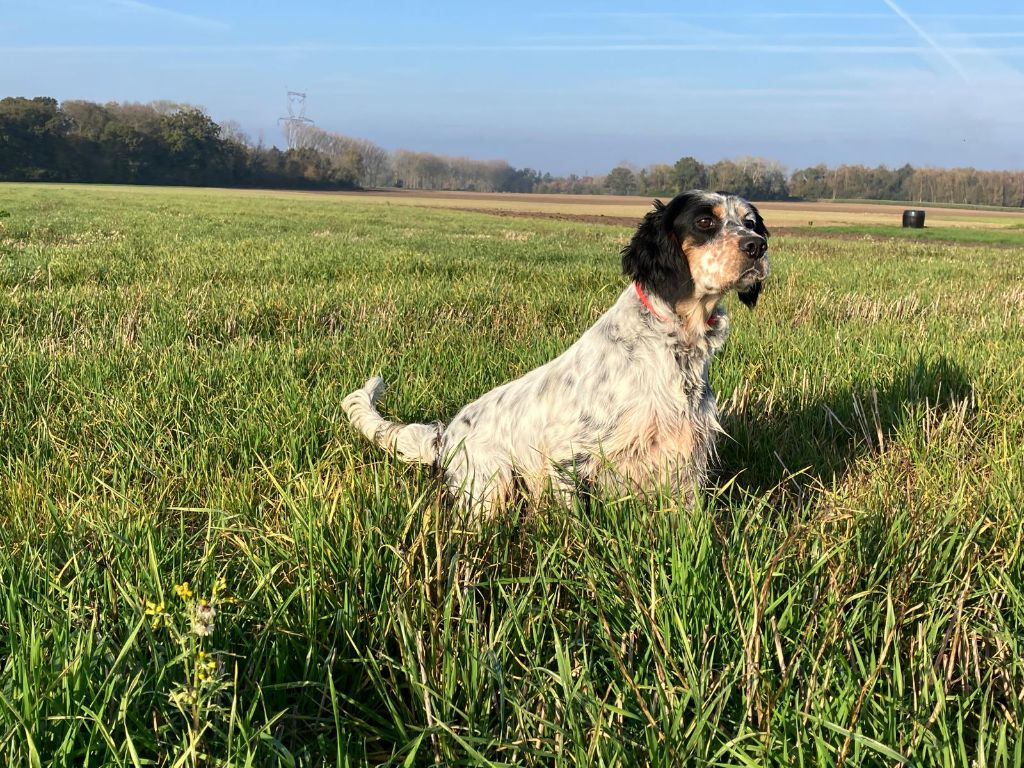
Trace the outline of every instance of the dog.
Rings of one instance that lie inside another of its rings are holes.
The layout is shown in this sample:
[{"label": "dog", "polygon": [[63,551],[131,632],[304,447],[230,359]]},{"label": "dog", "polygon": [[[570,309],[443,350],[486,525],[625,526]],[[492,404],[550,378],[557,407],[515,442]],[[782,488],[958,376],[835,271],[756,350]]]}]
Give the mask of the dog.
[{"label": "dog", "polygon": [[343,399],[343,409],[354,427],[374,443],[406,461],[430,464],[442,473],[452,498],[483,514],[493,513],[520,489],[534,497],[551,489],[570,497],[583,489],[607,493],[644,493],[665,489],[693,503],[695,490],[705,483],[720,425],[708,374],[710,360],[726,341],[731,320],[719,301],[733,289],[745,305],[753,309],[768,275],[768,230],[756,206],[735,195],[696,190],[678,195],[666,205],[656,200],[621,253],[623,273],[632,280],[613,305],[562,355],[515,380],[494,389],[462,408],[448,424],[403,424],[385,420],[375,408],[384,383],[378,375]]}]

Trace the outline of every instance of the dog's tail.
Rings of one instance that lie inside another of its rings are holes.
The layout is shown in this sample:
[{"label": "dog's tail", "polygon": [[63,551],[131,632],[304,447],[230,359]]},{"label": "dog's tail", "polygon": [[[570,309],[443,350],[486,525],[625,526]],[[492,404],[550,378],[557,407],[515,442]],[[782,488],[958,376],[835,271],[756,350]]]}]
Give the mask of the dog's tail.
[{"label": "dog's tail", "polygon": [[440,440],[444,430],[444,424],[405,424],[389,421],[383,418],[374,406],[384,389],[383,377],[375,376],[367,381],[363,387],[352,392],[342,401],[342,407],[354,427],[370,440],[386,450],[395,452],[400,459],[413,463],[433,464],[437,462]]}]

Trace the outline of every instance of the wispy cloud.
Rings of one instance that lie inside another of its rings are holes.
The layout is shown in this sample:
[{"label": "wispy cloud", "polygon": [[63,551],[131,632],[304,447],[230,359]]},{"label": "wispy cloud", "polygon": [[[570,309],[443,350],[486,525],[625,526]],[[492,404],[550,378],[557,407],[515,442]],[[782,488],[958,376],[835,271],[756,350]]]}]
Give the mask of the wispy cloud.
[{"label": "wispy cloud", "polygon": [[[519,37],[510,42],[517,44],[544,45],[562,44],[571,45],[620,44],[673,44],[680,40],[680,33],[571,33],[567,34],[541,34]],[[885,43],[913,41],[917,34],[910,28],[895,32],[846,32],[834,33],[812,32],[781,32],[772,34],[773,41],[836,41]],[[949,32],[931,35],[934,39],[963,48],[976,40],[1024,40],[1024,31],[986,31],[982,32]],[[763,39],[758,35],[711,31],[703,34],[700,38],[705,43],[714,40],[726,44],[735,40],[738,48]]]},{"label": "wispy cloud", "polygon": [[[544,16],[554,18],[596,18],[619,19],[670,18],[693,19],[722,19],[722,14],[714,13],[658,11],[654,12],[634,12],[630,11],[616,12],[584,11],[574,12],[570,11],[562,12],[555,11],[542,14]],[[743,12],[743,18],[774,19],[821,19],[826,20],[883,19],[891,18],[890,14],[879,12]],[[918,18],[958,20],[1000,21],[1019,20],[1024,19],[1024,14],[947,13],[917,13]]]},{"label": "wispy cloud", "polygon": [[960,63],[948,49],[939,44],[931,35],[917,24],[903,9],[892,0],[883,0],[884,4],[898,16],[927,44],[944,59],[965,82],[970,82],[966,72]]},{"label": "wispy cloud", "polygon": [[[816,32],[782,32],[773,34],[773,39],[784,39],[795,40],[804,39],[827,40],[903,40],[913,35],[913,31],[903,31],[899,32],[847,32],[836,33]],[[932,35],[937,39],[941,40],[1006,39],[1019,39],[1024,38],[1024,31],[983,31],[981,32],[946,32]]]},{"label": "wispy cloud", "polygon": [[[325,45],[318,44],[244,45],[53,45],[0,47],[0,53],[47,53],[90,54],[154,52],[303,53],[334,52],[373,53],[481,53],[494,52],[523,53],[565,52],[569,53],[694,52],[735,52],[769,54],[921,55],[931,52],[932,48],[913,45],[813,45],[752,43],[745,41],[716,41],[692,43],[580,44],[414,45]],[[993,54],[1024,56],[1024,46],[985,47],[975,46],[957,46],[942,49],[949,56],[989,56]]]},{"label": "wispy cloud", "polygon": [[[890,18],[889,14],[876,12],[755,12],[743,16],[759,18],[804,19],[885,19]],[[956,20],[1017,20],[1024,19],[1024,14],[948,13],[922,13],[916,15],[920,18]]]},{"label": "wispy cloud", "polygon": [[[674,11],[637,11],[610,12],[592,11],[568,11],[564,12],[552,11],[541,15],[554,18],[597,18],[618,19],[689,18],[722,19],[722,14],[702,13],[694,13]],[[874,13],[832,13],[828,12],[818,13],[760,12],[744,12],[744,18],[887,18],[888,14]]]},{"label": "wispy cloud", "polygon": [[181,12],[137,0],[106,0],[107,5],[127,11],[146,15],[168,21],[172,21],[195,27],[200,27],[210,29],[226,29],[230,26],[222,21],[215,19]]},{"label": "wispy cloud", "polygon": [[225,53],[241,53],[264,54],[284,53],[288,54],[346,50],[333,47],[325,47],[312,44],[303,44],[265,45],[255,44],[253,45],[49,45],[0,47],[0,53],[23,55],[33,54],[56,55],[124,55],[162,53],[176,54]]}]

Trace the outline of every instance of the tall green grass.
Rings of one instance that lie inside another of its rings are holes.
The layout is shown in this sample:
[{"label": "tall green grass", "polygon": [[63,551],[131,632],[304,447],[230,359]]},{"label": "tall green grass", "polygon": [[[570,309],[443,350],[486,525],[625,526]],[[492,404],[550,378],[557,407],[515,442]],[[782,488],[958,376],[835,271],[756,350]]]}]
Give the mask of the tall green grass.
[{"label": "tall green grass", "polygon": [[[622,289],[617,256],[627,229],[355,203],[347,198],[216,191],[4,185],[0,241],[0,753],[10,765],[476,765],[1023,765],[1024,615],[1021,502],[1024,498],[1024,266],[1016,251],[936,244],[775,238],[771,282],[754,314],[734,303],[734,334],[712,372],[727,428],[715,481],[692,510],[671,498],[607,499],[566,510],[540,503],[477,527],[446,508],[434,477],[381,455],[348,429],[339,406],[343,395],[378,370],[391,382],[382,407],[398,419],[443,419],[471,398],[557,355],[591,323]],[[213,600],[214,620],[194,627],[201,600]]]}]

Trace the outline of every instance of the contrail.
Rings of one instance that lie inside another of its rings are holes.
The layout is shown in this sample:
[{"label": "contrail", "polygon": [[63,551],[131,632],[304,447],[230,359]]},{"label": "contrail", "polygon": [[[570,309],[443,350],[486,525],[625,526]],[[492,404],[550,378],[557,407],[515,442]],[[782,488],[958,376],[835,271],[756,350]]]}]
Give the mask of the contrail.
[{"label": "contrail", "polygon": [[[538,14],[543,17],[570,18],[648,19],[653,18],[704,19],[721,19],[721,13],[657,12],[606,12],[590,11],[566,12],[547,12]],[[890,14],[878,12],[752,12],[743,14],[744,18],[775,19],[779,20],[794,19],[810,19],[869,20],[890,18]],[[1024,14],[958,13],[919,13],[917,18],[956,20],[996,21],[1004,22],[1024,19]]]},{"label": "contrail", "polygon": [[129,10],[137,11],[196,26],[211,28],[227,29],[228,25],[223,22],[213,19],[168,9],[139,0],[107,0],[107,4]]},{"label": "contrail", "polygon": [[907,23],[916,34],[942,57],[959,75],[965,82],[969,82],[969,78],[960,63],[930,35],[923,29],[906,13],[892,0],[883,0],[886,6]]}]

